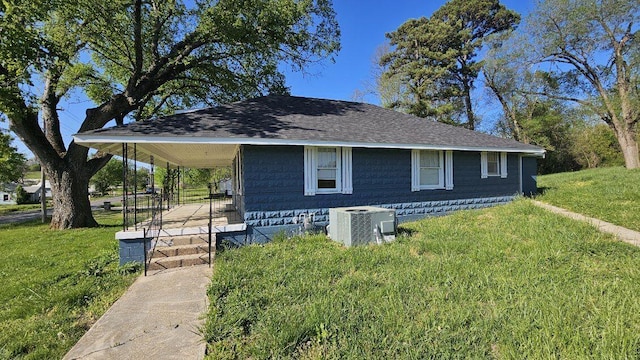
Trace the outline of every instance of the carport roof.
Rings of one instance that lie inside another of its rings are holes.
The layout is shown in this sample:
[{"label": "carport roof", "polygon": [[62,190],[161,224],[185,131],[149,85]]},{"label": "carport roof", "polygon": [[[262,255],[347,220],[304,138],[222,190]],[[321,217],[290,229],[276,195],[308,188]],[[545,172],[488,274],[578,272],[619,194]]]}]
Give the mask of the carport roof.
[{"label": "carport roof", "polygon": [[114,154],[122,154],[122,143],[135,144],[137,152],[153,156],[158,161],[166,161],[175,165],[190,167],[212,167],[230,164],[239,145],[247,144],[260,145],[298,145],[451,150],[470,151],[499,151],[523,153],[543,157],[545,150],[539,147],[425,119],[369,104],[323,99],[275,95],[270,95],[226,105],[176,114],[151,120],[89,131],[74,135],[74,142]]}]

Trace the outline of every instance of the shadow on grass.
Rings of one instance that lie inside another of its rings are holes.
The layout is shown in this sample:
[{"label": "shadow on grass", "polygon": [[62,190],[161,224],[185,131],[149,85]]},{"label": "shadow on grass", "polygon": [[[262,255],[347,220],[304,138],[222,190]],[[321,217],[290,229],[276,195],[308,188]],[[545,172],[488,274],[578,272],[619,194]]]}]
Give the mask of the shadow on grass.
[{"label": "shadow on grass", "polygon": [[403,236],[410,237],[416,233],[417,231],[414,229],[407,228],[400,225],[397,229],[397,236]]},{"label": "shadow on grass", "polygon": [[540,196],[545,194],[548,191],[552,189],[551,187],[543,186],[541,187],[537,187],[537,191],[536,196]]}]

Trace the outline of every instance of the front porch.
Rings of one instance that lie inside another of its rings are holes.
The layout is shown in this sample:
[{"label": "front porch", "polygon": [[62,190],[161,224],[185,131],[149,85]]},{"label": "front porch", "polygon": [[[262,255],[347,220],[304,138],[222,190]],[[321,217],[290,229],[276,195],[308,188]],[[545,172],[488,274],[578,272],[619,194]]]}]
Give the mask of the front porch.
[{"label": "front porch", "polygon": [[120,247],[120,264],[131,262],[145,263],[145,271],[163,270],[169,268],[212,263],[212,255],[223,240],[238,244],[244,243],[246,235],[246,226],[235,209],[230,198],[215,198],[210,202],[175,205],[168,210],[163,210],[151,218],[139,223],[135,227],[120,231],[116,234]]},{"label": "front porch", "polygon": [[[176,229],[207,228],[209,221],[209,203],[196,203],[192,204],[186,204],[178,205],[168,210],[163,211],[162,216],[162,229],[168,232]],[[224,229],[227,225],[241,224],[243,220],[234,208],[232,202],[232,198],[225,198],[223,199],[213,199],[211,206],[211,214],[212,226],[220,230]],[[151,219],[138,224],[137,229],[149,227]]]}]

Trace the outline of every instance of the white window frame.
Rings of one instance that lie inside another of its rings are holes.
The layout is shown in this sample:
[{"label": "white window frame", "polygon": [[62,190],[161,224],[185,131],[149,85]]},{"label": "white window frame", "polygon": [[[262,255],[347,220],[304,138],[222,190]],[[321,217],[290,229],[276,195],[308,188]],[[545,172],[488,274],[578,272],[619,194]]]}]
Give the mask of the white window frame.
[{"label": "white window frame", "polygon": [[[412,180],[411,189],[412,191],[445,189],[446,190],[453,190],[454,186],[453,179],[453,152],[449,150],[444,152],[441,150],[413,149],[411,155],[412,153]],[[439,182],[435,185],[421,185],[420,176],[420,157],[421,151],[433,151],[438,153],[440,162],[439,173]]]},{"label": "white window frame", "polygon": [[[304,196],[314,196],[317,194],[352,194],[353,190],[352,181],[352,148],[348,147],[327,147],[305,146],[304,149]],[[318,188],[318,180],[317,176],[318,166],[318,148],[331,148],[336,150],[336,188],[327,189],[325,188]]]},{"label": "white window frame", "polygon": [[317,173],[320,169],[316,159],[316,169],[315,167],[316,177],[315,181],[316,189],[316,194],[333,194],[341,192],[341,151],[339,147],[317,147],[315,153],[317,158],[318,150],[323,149],[330,149],[335,150],[336,158],[336,169],[335,167],[336,175],[335,182],[336,184],[334,188],[318,188],[318,182]]},{"label": "white window frame", "polygon": [[498,154],[498,164],[497,168],[499,173],[494,173],[490,174],[488,171],[488,152],[484,151],[481,154],[481,178],[496,177],[507,178],[508,173],[507,172],[507,152],[491,152],[497,154]]}]

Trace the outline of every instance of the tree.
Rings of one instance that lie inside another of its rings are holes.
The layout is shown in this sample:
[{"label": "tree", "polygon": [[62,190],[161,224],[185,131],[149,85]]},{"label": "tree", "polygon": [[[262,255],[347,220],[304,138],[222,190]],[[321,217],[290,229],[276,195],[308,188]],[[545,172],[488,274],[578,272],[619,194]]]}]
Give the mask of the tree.
[{"label": "tree", "polygon": [[352,96],[354,101],[364,102],[366,96],[371,95],[377,96],[382,106],[388,108],[395,108],[395,110],[407,113],[408,109],[402,108],[401,104],[407,104],[409,99],[402,98],[408,94],[399,75],[390,73],[385,76],[383,76],[389,67],[382,65],[382,60],[391,50],[390,44],[386,42],[376,48],[371,59],[370,77],[363,83],[363,90],[356,89]]},{"label": "tree", "polygon": [[640,16],[640,2],[624,0],[591,1],[583,0],[546,0],[539,3],[537,8],[530,14],[528,32],[533,39],[532,54],[537,62],[555,64],[565,91],[562,95],[548,94],[556,98],[575,102],[592,110],[612,129],[621,148],[627,168],[640,168],[637,138],[637,125],[640,115],[638,80],[640,61],[636,38]]},{"label": "tree", "polygon": [[531,71],[523,53],[519,37],[513,32],[506,32],[498,36],[493,37],[489,42],[489,49],[482,64],[482,72],[484,76],[484,83],[491,97],[495,98],[501,106],[503,115],[497,125],[501,134],[521,142],[530,143],[529,137],[523,126],[523,121],[531,121],[538,103],[547,99],[537,93],[546,85],[544,74]]},{"label": "tree", "polygon": [[21,179],[26,168],[26,157],[17,151],[17,148],[11,145],[13,138],[8,134],[0,132],[0,185],[11,182],[16,182]]},{"label": "tree", "polygon": [[603,166],[620,166],[624,164],[624,160],[618,144],[612,131],[605,123],[600,123],[595,125],[587,124],[574,130],[571,145],[571,150],[577,161],[583,168],[593,168]]},{"label": "tree", "polygon": [[[309,63],[331,57],[339,48],[339,31],[330,0],[279,0],[259,1],[205,0],[194,2],[150,0],[118,0],[104,1],[82,0],[31,0],[0,3],[0,116],[8,119],[11,128],[41,162],[51,182],[54,208],[51,224],[52,228],[68,228],[98,225],[90,212],[87,186],[91,177],[110,160],[110,155],[98,153],[89,158],[88,149],[73,143],[65,144],[60,129],[59,105],[64,96],[81,92],[97,105],[88,109],[78,132],[101,128],[113,120],[119,125],[129,118],[144,120],[152,115],[198,104],[216,104],[269,93],[287,92],[279,66],[285,62],[300,71]],[[42,130],[38,123],[40,117],[45,122]]]},{"label": "tree", "polygon": [[92,177],[90,181],[95,187],[96,191],[102,195],[106,195],[110,188],[120,185],[122,183],[123,175],[123,162],[115,159],[112,159]]},{"label": "tree", "polygon": [[27,204],[31,202],[31,199],[29,195],[24,188],[20,185],[18,185],[15,190],[16,202],[16,204],[20,205],[23,204]]},{"label": "tree", "polygon": [[403,24],[395,31],[386,35],[395,49],[382,58],[381,64],[389,68],[382,76],[387,78],[400,76],[409,95],[401,97],[392,107],[408,108],[408,112],[421,117],[434,117],[443,122],[461,123],[460,117],[466,118],[465,127],[475,129],[476,117],[473,110],[471,94],[481,66],[478,54],[488,36],[515,28],[520,19],[519,14],[507,9],[496,0],[451,0],[434,12],[430,18],[411,19]]},{"label": "tree", "polygon": [[[102,195],[104,195],[113,187],[122,185],[124,162],[113,158],[91,178],[90,183],[94,185],[97,191]],[[127,191],[138,191],[147,187],[149,179],[149,170],[145,168],[139,168],[135,169],[133,163],[129,163],[128,165],[127,178]]]}]

